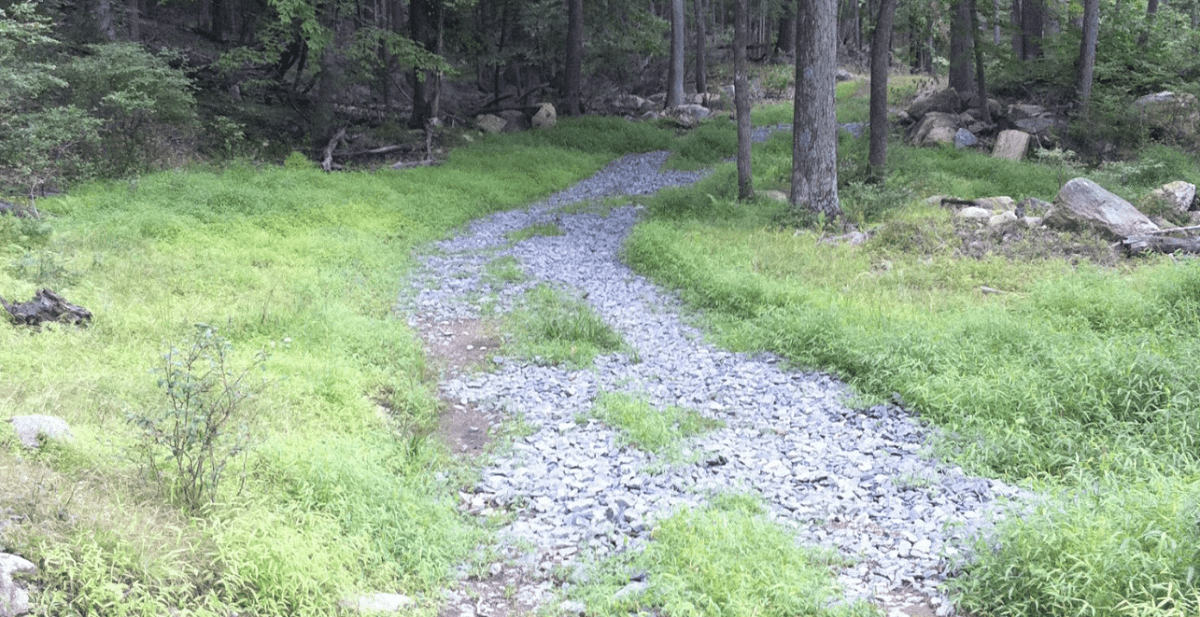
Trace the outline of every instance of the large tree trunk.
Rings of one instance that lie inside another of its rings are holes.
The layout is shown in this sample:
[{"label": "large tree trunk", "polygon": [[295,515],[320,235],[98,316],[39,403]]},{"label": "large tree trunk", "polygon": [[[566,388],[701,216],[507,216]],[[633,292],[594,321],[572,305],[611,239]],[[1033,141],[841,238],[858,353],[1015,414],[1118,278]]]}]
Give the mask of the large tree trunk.
[{"label": "large tree trunk", "polygon": [[707,92],[707,75],[706,40],[707,36],[704,17],[702,0],[694,0],[693,4],[694,12],[694,19],[696,26],[696,59],[695,82],[697,93],[703,94]]},{"label": "large tree trunk", "polygon": [[1138,38],[1137,43],[1139,47],[1145,47],[1149,41],[1149,39],[1159,7],[1159,0],[1148,0],[1144,27]]},{"label": "large tree trunk", "polygon": [[873,36],[871,54],[869,165],[869,177],[875,181],[883,181],[886,171],[888,125],[887,110],[888,81],[893,23],[897,0],[882,0]]},{"label": "large tree trunk", "polygon": [[139,0],[127,0],[128,33],[130,41],[139,42],[141,37],[140,30],[140,15]]},{"label": "large tree trunk", "polygon": [[671,0],[671,42],[667,90],[666,107],[672,108],[683,104],[684,90],[683,84],[684,76],[684,59],[685,19],[684,0]]},{"label": "large tree trunk", "polygon": [[982,28],[980,27],[977,0],[969,0],[969,7],[975,65],[976,104],[978,104],[985,122],[990,124],[992,120],[988,105],[982,44]]},{"label": "large tree trunk", "polygon": [[734,56],[735,102],[738,146],[737,150],[738,190],[739,201],[752,198],[754,194],[752,179],[751,148],[751,128],[749,86],[746,48],[748,23],[749,0],[737,0],[736,9],[733,46]]},{"label": "large tree trunk", "polygon": [[1045,19],[1045,0],[1021,0],[1021,59],[1028,60],[1039,58],[1042,54],[1041,45]]},{"label": "large tree trunk", "polygon": [[795,97],[794,101],[792,185],[789,198],[794,207],[824,214],[829,218],[840,217],[842,213],[837,194],[837,146],[835,104],[835,84],[837,45],[837,0],[797,0],[797,27]]},{"label": "large tree trunk", "polygon": [[972,63],[973,38],[972,34],[970,4],[969,0],[956,0],[950,32],[949,85],[958,92],[961,98],[966,99],[973,95],[974,89]]},{"label": "large tree trunk", "polygon": [[794,8],[791,2],[784,2],[781,8],[781,13],[778,22],[777,38],[774,51],[777,58],[791,53],[795,50],[796,26]]},{"label": "large tree trunk", "polygon": [[210,35],[216,41],[221,41],[224,39],[227,21],[227,0],[210,0]]},{"label": "large tree trunk", "polygon": [[[414,69],[410,77],[413,90],[413,106],[409,124],[410,128],[419,129],[425,128],[427,123],[436,116],[437,95],[440,88],[438,76],[431,71]],[[438,17],[435,13],[438,0],[411,0],[409,15],[410,38],[434,54],[439,52],[439,34],[435,25]]]},{"label": "large tree trunk", "polygon": [[564,114],[568,116],[574,116],[580,113],[581,77],[583,49],[583,0],[567,0],[568,8],[568,22],[567,43],[565,59],[565,91]]},{"label": "large tree trunk", "polygon": [[1098,37],[1099,15],[1099,0],[1084,0],[1084,14],[1078,65],[1079,69],[1076,91],[1083,118],[1088,118],[1088,106],[1092,87]]},{"label": "large tree trunk", "polygon": [[96,23],[100,36],[107,40],[111,41],[116,39],[116,33],[115,18],[113,4],[114,0],[98,0],[95,11]]}]

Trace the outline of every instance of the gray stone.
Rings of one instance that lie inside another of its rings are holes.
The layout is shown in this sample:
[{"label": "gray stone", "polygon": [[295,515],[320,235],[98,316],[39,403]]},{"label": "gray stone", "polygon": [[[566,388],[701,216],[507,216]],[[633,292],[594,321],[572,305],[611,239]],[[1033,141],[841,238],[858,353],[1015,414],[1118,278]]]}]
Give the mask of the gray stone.
[{"label": "gray stone", "polygon": [[583,602],[572,600],[565,600],[559,604],[559,610],[561,614],[566,615],[582,617],[586,614],[586,606]]},{"label": "gray stone", "polygon": [[1016,223],[1018,219],[1013,211],[1007,211],[991,216],[988,220],[988,227],[995,228],[1012,223]]},{"label": "gray stone", "polygon": [[506,121],[502,118],[493,114],[483,114],[476,116],[475,121],[477,126],[486,133],[497,134],[501,132],[505,125]]},{"label": "gray stone", "polygon": [[1018,130],[1004,130],[998,135],[994,146],[992,156],[998,158],[1002,158],[1010,160],[1019,161],[1024,158],[1028,150],[1031,139],[1031,135],[1026,132]]},{"label": "gray stone", "polygon": [[1151,192],[1150,198],[1164,202],[1177,211],[1185,212],[1197,209],[1198,203],[1196,198],[1197,194],[1196,185],[1183,181],[1177,181],[1165,184]]},{"label": "gray stone", "polygon": [[713,114],[708,108],[695,104],[683,104],[667,110],[667,115],[675,120],[682,128],[693,128],[699,125],[700,121],[709,117]]},{"label": "gray stone", "polygon": [[1169,91],[1163,91],[1138,98],[1132,105],[1133,111],[1146,126],[1164,131],[1179,139],[1193,139],[1200,135],[1200,107],[1195,96],[1187,93],[1179,94]]},{"label": "gray stone", "polygon": [[939,112],[949,114],[958,114],[962,109],[962,102],[957,92],[952,87],[919,96],[907,110],[908,115],[915,121],[921,121],[929,112]]},{"label": "gray stone", "polygon": [[506,121],[501,132],[510,133],[523,131],[530,128],[529,118],[520,110],[503,110],[498,115]]},{"label": "gray stone", "polygon": [[789,201],[789,195],[783,191],[773,190],[766,190],[764,191],[758,191],[757,194],[765,198],[773,200],[778,202],[785,203]]},{"label": "gray stone", "polygon": [[539,110],[533,116],[531,122],[532,126],[539,129],[552,128],[556,125],[556,111],[554,105],[548,102],[540,103]]},{"label": "gray stone", "polygon": [[14,617],[32,612],[28,592],[13,579],[15,574],[31,574],[36,572],[36,565],[18,556],[0,552],[0,617]]},{"label": "gray stone", "polygon": [[344,608],[366,614],[389,613],[396,613],[415,604],[412,599],[404,595],[391,593],[373,593],[340,600],[339,605]]},{"label": "gray stone", "polygon": [[853,80],[855,78],[854,74],[847,70],[840,68],[836,70],[835,79],[837,82],[841,82]]},{"label": "gray stone", "polygon": [[1013,123],[1016,129],[1023,131],[1032,135],[1043,135],[1048,133],[1051,128],[1055,125],[1055,120],[1050,117],[1038,117],[1036,118],[1029,118],[1018,120]]},{"label": "gray stone", "polygon": [[978,206],[994,212],[1002,212],[1008,210],[1015,210],[1017,204],[1011,197],[1005,196],[995,196],[991,197],[980,198],[975,200]]},{"label": "gray stone", "polygon": [[954,143],[955,136],[959,125],[959,119],[957,115],[934,111],[926,113],[915,129],[912,140],[913,144],[919,146],[930,146]]},{"label": "gray stone", "polygon": [[26,448],[38,448],[40,435],[50,440],[71,440],[73,436],[67,423],[60,418],[47,415],[12,416],[11,422],[19,440]]},{"label": "gray stone", "polygon": [[1060,189],[1052,210],[1045,217],[1044,224],[1052,228],[1067,231],[1075,231],[1089,228],[1097,230],[1108,239],[1115,240],[1160,229],[1155,224],[1128,202],[1085,178],[1076,178],[1069,181]]},{"label": "gray stone", "polygon": [[960,128],[955,132],[954,139],[954,143],[955,147],[961,149],[977,145],[979,142],[978,138],[969,130],[965,128]]},{"label": "gray stone", "polygon": [[975,206],[968,206],[958,211],[955,216],[960,219],[979,222],[983,223],[988,221],[992,215],[990,211],[984,208]]}]

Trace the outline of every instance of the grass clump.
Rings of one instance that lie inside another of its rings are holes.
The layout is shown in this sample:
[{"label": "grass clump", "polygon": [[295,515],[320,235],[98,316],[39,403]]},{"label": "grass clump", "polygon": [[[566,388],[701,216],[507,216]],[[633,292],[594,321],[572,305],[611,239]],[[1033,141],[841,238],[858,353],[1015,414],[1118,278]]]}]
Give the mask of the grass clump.
[{"label": "grass clump", "polygon": [[513,332],[512,346],[520,355],[540,363],[552,365],[562,364],[583,369],[590,365],[597,354],[621,351],[628,349],[621,337],[596,314],[585,302],[567,297],[564,293],[546,285],[540,285],[526,292],[522,307],[510,314],[508,331]]},{"label": "grass clump", "polygon": [[511,243],[518,243],[527,239],[540,236],[561,236],[565,233],[558,224],[552,222],[541,224],[533,225],[508,233],[506,236]]},{"label": "grass clump", "polygon": [[507,285],[524,281],[527,277],[515,256],[507,255],[492,260],[486,264],[484,269],[485,279],[494,290],[501,288]]},{"label": "grass clump", "polygon": [[669,406],[663,409],[656,409],[644,398],[625,393],[613,392],[600,394],[596,399],[593,414],[602,421],[620,431],[624,440],[642,450],[675,459],[679,457],[682,440],[724,426],[724,422],[704,417],[695,411],[676,406]]},{"label": "grass clump", "polygon": [[[816,617],[870,617],[874,610],[862,602],[851,604],[836,603],[837,593],[829,567],[834,561],[832,555],[799,547],[793,535],[768,518],[752,501],[734,499],[717,501],[707,508],[681,511],[656,524],[647,550],[633,557],[615,557],[602,564],[596,580],[570,592],[587,605],[589,614],[600,617],[650,613],[678,616],[730,617],[810,615]],[[629,583],[630,572],[645,572],[645,587],[640,591],[617,593]]]}]

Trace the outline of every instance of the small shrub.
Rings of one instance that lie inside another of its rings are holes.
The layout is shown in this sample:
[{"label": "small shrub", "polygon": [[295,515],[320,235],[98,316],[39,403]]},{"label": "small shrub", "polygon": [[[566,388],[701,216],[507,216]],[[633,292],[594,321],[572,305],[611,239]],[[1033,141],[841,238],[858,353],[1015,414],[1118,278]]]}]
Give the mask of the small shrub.
[{"label": "small shrub", "polygon": [[136,453],[155,482],[172,498],[187,509],[194,511],[213,501],[229,464],[241,458],[251,441],[250,426],[255,418],[254,409],[245,403],[254,390],[250,373],[262,369],[266,359],[265,352],[260,352],[249,366],[238,372],[231,365],[231,345],[210,326],[197,323],[195,335],[180,348],[172,346],[163,356],[161,365],[155,370],[159,375],[158,384],[163,390],[167,403],[159,410],[131,414],[128,419],[142,431]]}]

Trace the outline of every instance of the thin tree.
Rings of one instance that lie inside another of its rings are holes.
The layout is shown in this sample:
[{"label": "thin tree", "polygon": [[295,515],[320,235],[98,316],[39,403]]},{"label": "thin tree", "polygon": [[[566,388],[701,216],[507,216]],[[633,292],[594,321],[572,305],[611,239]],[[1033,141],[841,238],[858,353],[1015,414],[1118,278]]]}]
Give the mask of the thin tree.
[{"label": "thin tree", "polygon": [[1045,0],[1021,0],[1021,60],[1031,60],[1039,58],[1042,54],[1041,46],[1045,19]]},{"label": "thin tree", "polygon": [[707,92],[707,85],[706,74],[707,70],[706,43],[707,34],[702,4],[702,0],[694,0],[693,4],[694,12],[694,19],[696,26],[696,60],[695,83],[697,93],[703,94]]},{"label": "thin tree", "polygon": [[968,0],[969,6],[975,65],[975,71],[976,99],[985,122],[990,124],[992,120],[988,105],[982,45],[982,30],[979,23],[979,16],[977,8],[977,0]]},{"label": "thin tree", "polygon": [[567,0],[568,10],[568,25],[565,60],[565,88],[564,114],[568,116],[574,116],[579,114],[581,110],[580,100],[581,96],[581,78],[583,47],[583,0]]},{"label": "thin tree", "polygon": [[892,31],[897,0],[881,0],[872,40],[871,57],[869,153],[869,176],[874,181],[882,181],[885,175],[887,155],[887,139],[888,133],[887,104],[888,84]]},{"label": "thin tree", "polygon": [[666,105],[667,108],[677,107],[683,103],[684,91],[683,85],[684,75],[684,55],[685,19],[684,0],[671,0],[671,46],[670,51]]},{"label": "thin tree", "polygon": [[1144,47],[1148,44],[1150,35],[1155,21],[1159,6],[1159,0],[1148,0],[1146,12],[1145,23],[1142,30],[1137,40],[1138,47]]},{"label": "thin tree", "polygon": [[1086,119],[1088,115],[1089,101],[1092,89],[1097,47],[1099,20],[1099,0],[1084,0],[1084,10],[1079,58],[1079,70],[1076,88],[1077,96],[1083,117]]},{"label": "thin tree", "polygon": [[751,147],[751,128],[749,86],[747,75],[747,55],[746,51],[748,22],[749,0],[737,0],[733,44],[734,50],[734,78],[736,118],[738,146],[737,150],[738,194],[739,200],[751,199],[754,194],[752,178]]},{"label": "thin tree", "polygon": [[950,31],[949,86],[957,91],[964,100],[973,93],[974,87],[972,72],[972,54],[973,40],[971,22],[970,0],[955,0],[954,9]]},{"label": "thin tree", "polygon": [[792,183],[789,198],[793,207],[824,215],[829,219],[842,216],[837,189],[837,146],[835,104],[835,87],[837,40],[837,0],[797,0],[797,32],[795,89],[793,127],[793,156]]}]

